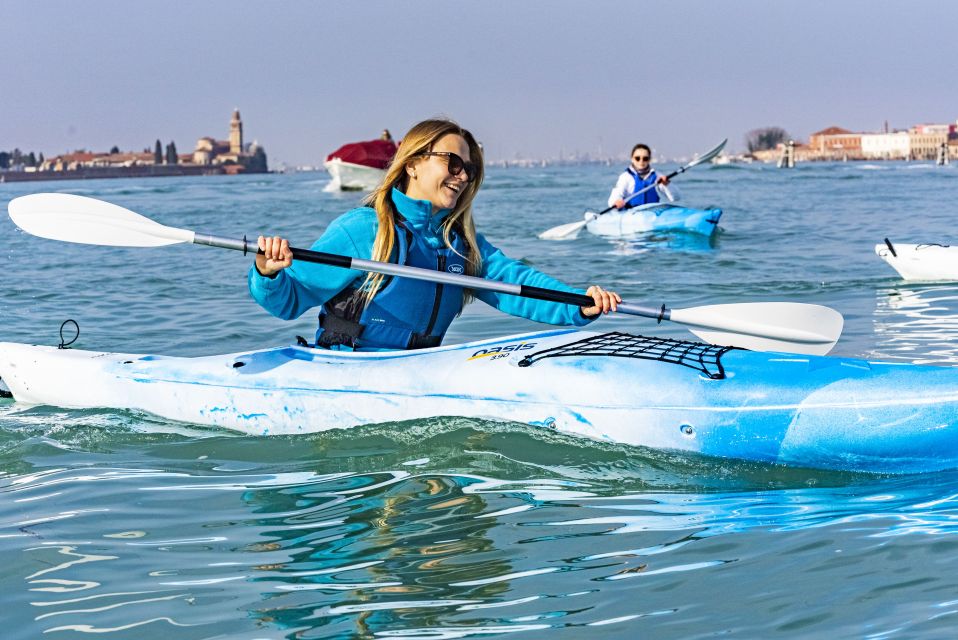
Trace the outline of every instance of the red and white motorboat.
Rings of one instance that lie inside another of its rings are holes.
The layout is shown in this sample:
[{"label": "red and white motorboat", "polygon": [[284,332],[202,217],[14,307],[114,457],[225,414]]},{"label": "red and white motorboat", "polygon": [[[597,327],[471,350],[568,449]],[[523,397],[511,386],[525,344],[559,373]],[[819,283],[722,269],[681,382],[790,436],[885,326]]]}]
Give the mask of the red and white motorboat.
[{"label": "red and white motorboat", "polygon": [[332,177],[330,184],[326,187],[326,191],[345,190],[372,190],[380,183],[385,174],[385,169],[394,157],[398,147],[391,138],[387,138],[389,132],[384,132],[384,138],[373,140],[346,144],[327,156],[324,166]]}]

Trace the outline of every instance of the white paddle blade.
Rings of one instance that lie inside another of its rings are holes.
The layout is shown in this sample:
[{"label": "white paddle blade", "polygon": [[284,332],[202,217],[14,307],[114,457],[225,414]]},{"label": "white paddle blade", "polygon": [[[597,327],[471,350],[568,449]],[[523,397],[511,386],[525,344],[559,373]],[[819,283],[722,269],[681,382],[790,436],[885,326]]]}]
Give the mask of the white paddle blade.
[{"label": "white paddle blade", "polygon": [[8,212],[13,222],[25,232],[44,238],[86,244],[113,246],[152,247],[193,241],[194,232],[165,226],[127,209],[104,201],[77,195],[57,193],[39,193],[16,198],[8,204]]},{"label": "white paddle blade", "polygon": [[706,343],[717,345],[738,347],[754,351],[791,353],[795,354],[824,356],[833,348],[834,343],[818,344],[810,344],[779,340],[739,334],[689,328],[690,332]]},{"label": "white paddle blade", "polygon": [[577,222],[564,224],[549,229],[539,234],[538,237],[545,240],[571,240],[576,238],[580,230],[586,226],[588,220],[584,220]]},{"label": "white paddle blade", "polygon": [[844,321],[842,315],[834,309],[818,305],[783,302],[761,302],[703,306],[689,309],[672,309],[670,320],[688,325],[692,333],[708,342],[762,351],[776,351],[816,355],[824,355],[828,353],[840,337]]},{"label": "white paddle blade", "polygon": [[695,159],[686,166],[687,169],[709,161],[720,153],[724,148],[727,143],[728,139],[726,138],[715,147],[704,154]]}]

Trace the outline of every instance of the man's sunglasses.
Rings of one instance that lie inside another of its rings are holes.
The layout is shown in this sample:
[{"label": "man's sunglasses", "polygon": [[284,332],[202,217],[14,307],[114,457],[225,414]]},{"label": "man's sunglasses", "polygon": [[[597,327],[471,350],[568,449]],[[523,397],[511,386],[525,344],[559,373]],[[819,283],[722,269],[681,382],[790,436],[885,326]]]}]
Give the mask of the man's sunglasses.
[{"label": "man's sunglasses", "polygon": [[447,158],[449,175],[458,176],[465,170],[468,181],[472,182],[478,174],[478,166],[474,163],[470,162],[466,162],[457,154],[450,152],[436,152],[428,151],[417,154],[423,156],[443,156]]},{"label": "man's sunglasses", "polygon": [[635,161],[649,161],[651,160],[651,156],[634,156],[633,159]]}]

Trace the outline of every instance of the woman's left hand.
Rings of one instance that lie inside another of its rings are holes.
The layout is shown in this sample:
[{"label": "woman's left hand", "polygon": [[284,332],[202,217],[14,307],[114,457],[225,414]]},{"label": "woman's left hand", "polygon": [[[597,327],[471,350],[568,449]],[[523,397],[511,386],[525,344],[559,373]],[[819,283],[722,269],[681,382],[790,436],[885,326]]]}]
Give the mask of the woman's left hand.
[{"label": "woman's left hand", "polygon": [[615,291],[608,291],[597,285],[592,285],[585,294],[593,298],[595,305],[590,307],[580,307],[581,313],[586,317],[593,317],[598,315],[616,311],[618,303],[621,303],[621,298]]}]

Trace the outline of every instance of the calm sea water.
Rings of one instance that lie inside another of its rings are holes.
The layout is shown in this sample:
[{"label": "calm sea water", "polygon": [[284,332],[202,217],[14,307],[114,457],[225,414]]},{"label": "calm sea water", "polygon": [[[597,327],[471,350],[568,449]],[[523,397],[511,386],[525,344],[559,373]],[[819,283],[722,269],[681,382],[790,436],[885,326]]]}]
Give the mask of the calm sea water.
[{"label": "calm sea water", "polygon": [[[958,614],[958,472],[882,477],[750,464],[584,441],[540,430],[462,418],[396,423],[300,437],[245,437],[126,412],[25,408],[0,400],[0,587],[4,638],[225,638],[767,638],[951,638]],[[958,191],[957,168],[915,163],[845,163],[780,170],[767,166],[698,167],[674,181],[687,204],[724,208],[723,232],[710,242],[677,234],[616,243],[585,234],[572,243],[541,242],[535,233],[601,207],[620,167],[492,169],[475,206],[479,229],[506,252],[572,284],[599,283],[619,290],[626,300],[681,307],[730,302],[786,300],[832,305],[846,316],[846,329],[833,354],[941,364],[958,362],[958,285],[904,283],[872,251],[886,236],[897,242],[958,242],[953,223]],[[0,340],[57,344],[63,319],[80,323],[79,348],[191,355],[235,351],[287,342],[314,331],[315,317],[283,323],[252,303],[244,285],[249,257],[210,248],[117,249],[52,242],[24,235],[3,215],[4,281],[0,289]],[[170,225],[231,236],[277,233],[307,247],[335,216],[357,204],[358,194],[325,194],[325,174],[0,184],[0,206],[26,192],[63,191],[106,199]],[[447,342],[533,330],[536,326],[474,305],[452,327]],[[690,338],[682,328],[626,317],[601,320],[601,328]]]}]

